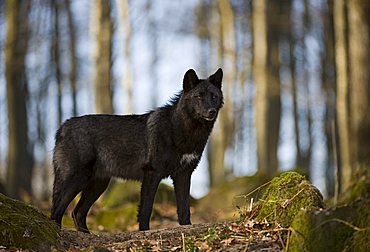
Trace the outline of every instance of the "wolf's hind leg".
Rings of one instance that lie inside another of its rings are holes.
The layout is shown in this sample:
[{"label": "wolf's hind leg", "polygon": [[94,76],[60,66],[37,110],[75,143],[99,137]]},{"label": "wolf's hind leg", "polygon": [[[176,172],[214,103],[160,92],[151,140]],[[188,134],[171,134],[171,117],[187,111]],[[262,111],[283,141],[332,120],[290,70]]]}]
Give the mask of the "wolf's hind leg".
[{"label": "wolf's hind leg", "polygon": [[82,191],[81,197],[79,201],[73,211],[72,216],[76,227],[78,231],[81,231],[86,233],[90,233],[87,227],[86,223],[86,219],[88,212],[90,208],[106,189],[108,187],[110,179],[92,179],[86,187]]},{"label": "wolf's hind leg", "polygon": [[64,213],[66,209],[70,203],[83,188],[86,187],[88,180],[89,180],[87,176],[79,176],[75,175],[73,176],[68,176],[67,179],[62,180],[56,178],[56,182],[59,184],[54,184],[53,203],[51,214],[51,219],[55,221],[61,227],[62,218]]}]

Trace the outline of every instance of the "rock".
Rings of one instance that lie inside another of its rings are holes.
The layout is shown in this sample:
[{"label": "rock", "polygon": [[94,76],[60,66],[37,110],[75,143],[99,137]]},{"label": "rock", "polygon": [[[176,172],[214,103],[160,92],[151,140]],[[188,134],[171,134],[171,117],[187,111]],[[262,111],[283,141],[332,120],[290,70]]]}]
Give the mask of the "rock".
[{"label": "rock", "polygon": [[370,199],[360,199],[348,205],[330,209],[318,211],[313,211],[301,210],[295,218],[291,226],[292,231],[288,243],[288,251],[292,252],[309,251],[370,251]]},{"label": "rock", "polygon": [[341,193],[339,200],[340,203],[345,204],[343,203],[348,203],[356,200],[360,198],[370,198],[370,169],[366,167],[363,167],[357,170],[356,170],[354,175],[352,177],[356,178],[352,183],[349,189],[345,192]]},{"label": "rock", "polygon": [[278,223],[283,227],[289,227],[294,218],[302,208],[308,209],[319,208],[324,208],[323,198],[319,190],[301,175],[295,172],[285,172],[272,179],[261,199],[259,201],[256,207],[257,209],[255,217],[257,221],[261,221],[265,220]]},{"label": "rock", "polygon": [[59,244],[58,240],[59,236],[59,229],[57,225],[41,212],[35,208],[20,201],[14,200],[1,194],[0,195],[0,245],[8,248],[13,247],[32,250],[35,251],[51,251],[52,246],[57,248]]}]

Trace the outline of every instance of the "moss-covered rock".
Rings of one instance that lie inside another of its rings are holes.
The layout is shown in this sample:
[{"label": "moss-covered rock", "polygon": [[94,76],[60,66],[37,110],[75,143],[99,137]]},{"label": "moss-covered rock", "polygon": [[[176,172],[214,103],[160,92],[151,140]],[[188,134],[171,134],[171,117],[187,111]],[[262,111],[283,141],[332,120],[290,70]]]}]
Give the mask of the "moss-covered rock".
[{"label": "moss-covered rock", "polygon": [[134,181],[127,181],[117,180],[119,181],[115,181],[112,185],[110,185],[107,191],[103,196],[101,200],[102,201],[102,205],[107,208],[116,208],[128,203],[135,203],[139,202],[141,185],[140,182]]},{"label": "moss-covered rock", "polygon": [[75,227],[74,221],[71,215],[72,214],[64,214],[63,218],[62,219],[62,228],[69,229],[74,229]]},{"label": "moss-covered rock", "polygon": [[318,211],[313,211],[301,210],[295,218],[291,226],[292,232],[289,239],[289,243],[288,251],[294,252],[299,251],[365,251],[370,251],[370,199],[360,199],[348,205],[336,208]]},{"label": "moss-covered rock", "polygon": [[270,222],[276,222],[285,227],[289,227],[294,218],[302,208],[308,209],[315,208],[322,208],[324,205],[322,196],[318,189],[311,184],[305,177],[295,172],[284,172],[271,181],[264,194],[257,204],[256,219],[259,221],[266,220]]},{"label": "moss-covered rock", "polygon": [[111,232],[126,230],[128,226],[134,225],[137,221],[137,203],[128,203],[118,208],[110,209],[106,209],[97,213],[94,217],[94,224],[98,226],[93,228],[98,229],[108,230]]},{"label": "moss-covered rock", "polygon": [[343,204],[345,204],[356,200],[360,198],[370,198],[370,167],[360,167],[355,173],[352,177],[356,178],[352,183],[351,187],[343,193],[340,196],[339,202]]},{"label": "moss-covered rock", "polygon": [[55,223],[37,209],[24,203],[7,197],[0,193],[0,245],[8,248],[13,247],[32,250],[35,251],[50,251],[52,246],[58,247],[59,229]]}]

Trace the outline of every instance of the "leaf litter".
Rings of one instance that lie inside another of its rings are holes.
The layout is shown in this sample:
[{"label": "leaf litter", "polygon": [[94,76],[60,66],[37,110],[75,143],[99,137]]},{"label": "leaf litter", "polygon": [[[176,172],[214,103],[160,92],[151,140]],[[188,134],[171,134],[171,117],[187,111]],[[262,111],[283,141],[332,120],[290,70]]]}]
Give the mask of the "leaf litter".
[{"label": "leaf litter", "polygon": [[287,228],[283,228],[277,224],[264,221],[258,222],[252,219],[247,219],[237,222],[227,222],[212,224],[198,224],[179,227],[145,231],[124,232],[119,234],[108,234],[92,235],[70,230],[63,230],[61,236],[61,243],[65,250],[74,252],[85,251],[192,251],[283,251],[289,231]]}]

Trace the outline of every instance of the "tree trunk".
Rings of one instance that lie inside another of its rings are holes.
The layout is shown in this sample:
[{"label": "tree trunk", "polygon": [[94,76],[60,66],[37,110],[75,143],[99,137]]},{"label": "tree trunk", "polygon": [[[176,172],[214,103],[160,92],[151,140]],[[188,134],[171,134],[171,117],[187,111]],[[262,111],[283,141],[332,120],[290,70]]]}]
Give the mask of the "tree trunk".
[{"label": "tree trunk", "polygon": [[350,135],[349,112],[349,87],[348,64],[348,48],[347,39],[348,35],[347,20],[347,12],[345,2],[344,0],[336,0],[334,3],[334,18],[335,40],[336,70],[337,95],[336,104],[338,126],[340,167],[339,176],[340,181],[339,183],[340,191],[346,190],[350,187],[351,173],[351,166]]},{"label": "tree trunk", "polygon": [[237,71],[236,67],[237,63],[236,56],[236,38],[234,26],[235,24],[234,13],[231,5],[229,0],[219,0],[219,8],[221,23],[221,30],[222,52],[223,57],[222,60],[222,65],[224,69],[224,73],[223,82],[227,85],[223,85],[223,91],[226,97],[230,98],[225,101],[224,107],[221,111],[221,115],[224,119],[222,124],[223,132],[225,140],[224,151],[225,152],[227,148],[231,146],[234,140],[232,136],[234,135],[235,127],[234,123],[235,115],[234,107],[235,99],[230,99],[233,95],[233,91],[235,90],[235,86]]},{"label": "tree trunk", "polygon": [[268,104],[267,127],[268,143],[269,171],[272,175],[277,173],[279,165],[277,155],[279,142],[280,124],[281,109],[280,92],[280,55],[279,44],[281,25],[280,20],[280,6],[281,4],[276,1],[270,1],[267,9],[268,17],[267,16],[268,23],[268,48],[269,52],[268,65],[268,94]]},{"label": "tree trunk", "polygon": [[253,55],[254,59],[253,63],[254,77],[256,89],[255,101],[255,122],[257,146],[257,155],[258,169],[262,172],[271,176],[278,171],[277,152],[279,135],[280,113],[280,90],[279,67],[278,31],[271,31],[269,26],[273,25],[273,28],[278,28],[277,22],[279,22],[279,14],[274,14],[274,12],[280,13],[275,3],[271,3],[269,7],[266,0],[255,0],[253,3],[252,23],[253,21]]},{"label": "tree trunk", "polygon": [[77,65],[78,63],[76,47],[76,30],[75,23],[73,19],[73,14],[71,8],[70,0],[65,0],[65,4],[67,13],[67,20],[69,29],[69,33],[70,37],[69,40],[70,62],[70,70],[69,77],[72,99],[72,115],[76,117],[78,113],[77,108]]},{"label": "tree trunk", "polygon": [[267,15],[267,4],[266,0],[254,0],[252,4],[253,42],[253,64],[254,80],[256,91],[254,103],[255,111],[256,145],[257,143],[257,158],[258,170],[268,174],[270,170],[268,155],[267,117],[268,115],[268,75],[267,71],[268,59],[268,38]]},{"label": "tree trunk", "polygon": [[327,153],[325,178],[328,197],[333,197],[335,195],[336,171],[335,173],[336,166],[334,141],[336,136],[335,115],[335,78],[334,41],[333,18],[333,1],[329,0],[326,9],[324,6],[322,11],[324,35],[323,39],[324,45],[324,52],[321,59],[322,70],[321,74],[323,90],[325,94],[325,129]]},{"label": "tree trunk", "polygon": [[[298,112],[299,115],[298,118],[302,124],[302,122],[307,124],[307,128],[306,132],[300,130],[300,135],[301,139],[300,146],[301,149],[297,158],[297,167],[301,169],[309,178],[310,174],[310,164],[312,153],[313,135],[311,130],[312,128],[312,106],[310,97],[309,86],[309,64],[308,60],[309,50],[306,44],[306,36],[309,32],[309,27],[312,23],[310,15],[310,6],[308,0],[303,0],[304,7],[304,11],[302,17],[302,21],[303,25],[301,34],[299,42],[301,50],[303,54],[302,58],[300,65],[300,73],[302,80],[299,86],[304,90],[300,91],[305,95],[301,98],[302,102],[299,104],[304,109]],[[301,144],[307,142],[306,146]]]},{"label": "tree trunk", "polygon": [[[201,54],[199,65],[200,70],[200,74],[204,76],[209,73],[210,67],[209,61],[211,46],[211,41],[218,40],[219,34],[215,33],[214,30],[218,31],[219,24],[217,24],[215,29],[209,29],[211,16],[216,13],[213,3],[208,3],[201,1],[196,8],[195,12],[196,18],[196,30],[195,32],[199,39],[200,40]],[[211,134],[210,140],[207,147],[208,171],[209,184],[211,188],[217,184],[216,175],[214,171],[215,164],[217,159],[217,155],[223,155],[217,147],[220,146],[221,138],[217,135]],[[217,37],[211,36],[215,34],[217,34]],[[211,35],[211,31],[213,31],[212,35]],[[213,11],[208,11],[211,9]]]},{"label": "tree trunk", "polygon": [[8,146],[7,189],[9,196],[16,198],[20,198],[26,194],[32,195],[31,181],[33,165],[32,148],[28,138],[27,101],[28,90],[27,89],[27,79],[25,65],[25,57],[27,52],[28,40],[28,13],[29,3],[26,1],[6,1],[6,10],[7,32],[5,50],[5,74],[7,86],[8,125]]},{"label": "tree trunk", "polygon": [[349,34],[348,40],[349,50],[349,60],[350,72],[349,76],[350,90],[349,94],[350,98],[351,131],[352,135],[351,139],[353,139],[351,149],[353,152],[353,157],[355,161],[352,168],[356,170],[361,167],[370,167],[370,115],[369,111],[370,103],[370,72],[369,68],[370,64],[370,21],[369,23],[370,3],[368,0],[352,0],[347,2],[348,8]]},{"label": "tree trunk", "polygon": [[211,187],[220,184],[225,181],[226,173],[225,162],[225,153],[230,146],[232,145],[234,132],[234,117],[233,100],[231,99],[235,81],[236,73],[236,48],[234,25],[234,14],[231,6],[229,0],[218,0],[218,11],[220,20],[219,29],[220,34],[216,37],[219,39],[220,62],[224,69],[224,73],[223,83],[228,83],[222,87],[224,92],[225,102],[224,106],[220,112],[219,117],[209,144],[208,157],[210,176],[210,183]]},{"label": "tree trunk", "polygon": [[158,48],[158,30],[157,23],[153,6],[156,4],[154,0],[147,0],[147,8],[146,12],[148,16],[148,37],[151,54],[151,62],[149,68],[150,73],[150,77],[152,84],[151,89],[151,97],[150,97],[153,108],[157,106],[158,100],[159,91],[158,68],[159,55]]},{"label": "tree trunk", "polygon": [[53,14],[54,20],[54,34],[52,44],[52,58],[54,66],[55,76],[57,87],[57,111],[58,125],[61,125],[63,116],[62,113],[62,78],[61,74],[60,55],[60,48],[59,43],[60,39],[59,18],[59,12],[60,10],[59,1],[53,1],[52,5],[54,9],[54,16]]},{"label": "tree trunk", "polygon": [[211,3],[203,2],[205,1],[200,1],[196,7],[194,12],[196,20],[195,30],[194,32],[197,36],[200,42],[200,56],[197,68],[199,69],[199,73],[201,76],[205,76],[209,74],[210,64],[209,60],[210,50],[210,38],[209,21],[212,14],[210,10],[212,7]]},{"label": "tree trunk", "polygon": [[131,26],[129,12],[129,5],[128,0],[115,0],[118,7],[118,11],[120,19],[120,23],[123,31],[124,37],[124,47],[125,67],[125,71],[124,75],[125,77],[123,81],[123,88],[126,92],[127,96],[127,109],[126,113],[133,113],[133,82],[132,63],[130,47],[131,45]]},{"label": "tree trunk", "polygon": [[295,53],[294,55],[296,40],[294,34],[293,27],[294,21],[292,13],[292,5],[291,1],[289,1],[287,13],[290,17],[290,21],[289,21],[287,30],[288,34],[289,48],[289,63],[291,82],[292,107],[293,112],[294,124],[295,141],[296,153],[296,162],[295,167],[298,168],[298,162],[302,159],[302,155],[300,145],[299,119],[298,113],[297,86],[296,63]]},{"label": "tree trunk", "polygon": [[110,1],[100,0],[96,0],[95,5],[96,18],[97,22],[96,33],[96,40],[97,42],[95,64],[96,62],[95,89],[95,101],[96,113],[107,114],[113,113],[112,92],[112,80],[111,76],[112,54],[112,36],[113,30],[111,18],[110,14],[111,10],[111,6]]}]

